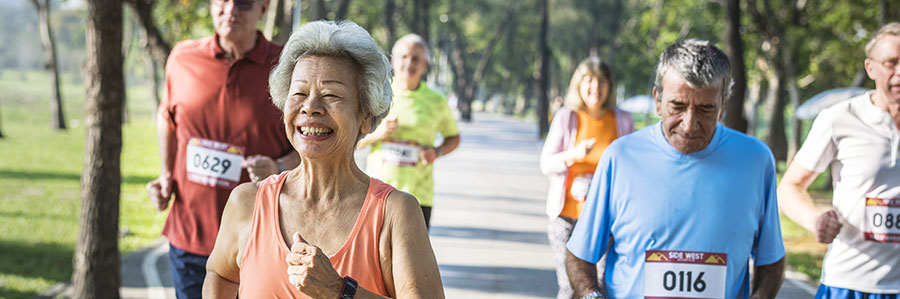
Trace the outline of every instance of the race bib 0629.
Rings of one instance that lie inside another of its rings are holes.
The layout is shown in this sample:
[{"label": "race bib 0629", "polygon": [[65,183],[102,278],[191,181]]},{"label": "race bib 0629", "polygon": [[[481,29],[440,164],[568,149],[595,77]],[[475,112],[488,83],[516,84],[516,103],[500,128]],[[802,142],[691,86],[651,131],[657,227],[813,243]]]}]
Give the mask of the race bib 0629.
[{"label": "race bib 0629", "polygon": [[382,158],[384,163],[388,165],[409,166],[416,166],[419,158],[419,149],[418,144],[414,142],[394,140],[387,140],[382,143]]},{"label": "race bib 0629", "polygon": [[647,251],[645,255],[644,280],[644,298],[652,299],[673,298],[725,298],[727,254],[723,253],[696,252],[686,251]]},{"label": "race bib 0629", "polygon": [[889,199],[867,198],[865,209],[865,220],[866,222],[864,236],[865,240],[887,243],[900,243],[900,199]]},{"label": "race bib 0629", "polygon": [[188,180],[206,186],[229,189],[234,188],[239,182],[242,169],[241,165],[245,151],[244,147],[211,140],[193,137],[189,140],[186,151],[186,164]]}]

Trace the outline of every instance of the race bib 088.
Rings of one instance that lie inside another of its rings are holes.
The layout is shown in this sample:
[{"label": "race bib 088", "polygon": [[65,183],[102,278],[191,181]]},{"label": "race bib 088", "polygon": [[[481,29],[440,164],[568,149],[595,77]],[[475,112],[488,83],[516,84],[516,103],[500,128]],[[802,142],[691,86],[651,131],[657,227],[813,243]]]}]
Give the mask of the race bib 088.
[{"label": "race bib 088", "polygon": [[242,169],[241,165],[245,151],[244,147],[211,140],[193,137],[189,140],[186,151],[186,164],[188,180],[206,186],[229,189],[235,187],[239,182]]},{"label": "race bib 088", "polygon": [[647,251],[645,255],[644,280],[644,298],[652,299],[673,298],[725,298],[727,259],[727,254],[723,253],[695,252],[687,251]]},{"label": "race bib 088", "polygon": [[865,219],[866,223],[865,227],[864,238],[871,241],[889,243],[900,243],[900,199],[890,199],[866,198]]}]

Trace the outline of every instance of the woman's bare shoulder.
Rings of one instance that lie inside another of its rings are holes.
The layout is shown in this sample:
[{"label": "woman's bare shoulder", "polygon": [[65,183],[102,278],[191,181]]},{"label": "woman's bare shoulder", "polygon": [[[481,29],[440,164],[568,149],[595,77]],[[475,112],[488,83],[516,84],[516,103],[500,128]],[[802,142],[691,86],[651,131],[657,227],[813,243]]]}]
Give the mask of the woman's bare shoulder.
[{"label": "woman's bare shoulder", "polygon": [[237,218],[244,218],[247,216],[252,215],[254,208],[257,193],[261,184],[258,182],[248,182],[239,185],[232,190],[225,208],[225,213]]}]

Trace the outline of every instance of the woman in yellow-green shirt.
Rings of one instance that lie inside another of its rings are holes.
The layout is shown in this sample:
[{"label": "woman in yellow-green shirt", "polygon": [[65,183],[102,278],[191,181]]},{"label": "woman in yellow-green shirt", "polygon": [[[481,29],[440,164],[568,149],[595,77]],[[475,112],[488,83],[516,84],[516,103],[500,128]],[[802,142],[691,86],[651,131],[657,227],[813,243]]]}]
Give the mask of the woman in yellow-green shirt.
[{"label": "woman in yellow-green shirt", "polygon": [[[374,132],[361,139],[357,148],[363,148],[371,144],[371,149],[366,163],[367,173],[417,198],[424,214],[426,225],[430,227],[430,217],[433,204],[433,164],[434,160],[455,150],[460,142],[459,132],[446,98],[439,93],[427,87],[421,80],[428,65],[428,45],[419,35],[411,34],[401,38],[396,42],[392,51],[392,62],[395,76],[392,85],[394,99],[390,113]],[[441,145],[433,146],[438,132],[444,137]]]}]

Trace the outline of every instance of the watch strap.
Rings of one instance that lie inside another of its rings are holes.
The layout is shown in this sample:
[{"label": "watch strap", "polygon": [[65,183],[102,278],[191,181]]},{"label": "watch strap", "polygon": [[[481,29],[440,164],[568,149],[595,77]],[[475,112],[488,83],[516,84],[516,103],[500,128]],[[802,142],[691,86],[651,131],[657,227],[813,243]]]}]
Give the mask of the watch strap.
[{"label": "watch strap", "polygon": [[345,282],[343,286],[340,294],[339,299],[353,299],[358,288],[358,282],[350,277],[346,275],[344,278]]}]

